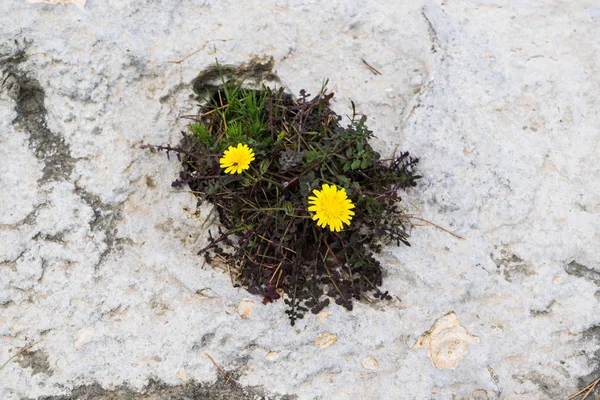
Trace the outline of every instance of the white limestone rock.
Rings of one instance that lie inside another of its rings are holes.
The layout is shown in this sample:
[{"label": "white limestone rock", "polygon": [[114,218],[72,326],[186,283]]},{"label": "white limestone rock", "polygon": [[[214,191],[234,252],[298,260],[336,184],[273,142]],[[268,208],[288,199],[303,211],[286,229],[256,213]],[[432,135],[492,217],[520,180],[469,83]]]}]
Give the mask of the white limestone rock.
[{"label": "white limestone rock", "polygon": [[84,8],[86,1],[87,0],[27,0],[28,3],[37,3],[58,4],[73,4],[82,9]]},{"label": "white limestone rock", "polygon": [[[579,378],[590,381],[597,368],[600,256],[594,244],[600,242],[600,163],[600,51],[599,8],[590,2],[410,1],[385,3],[372,0],[316,2],[307,0],[244,2],[226,0],[141,2],[122,0],[87,3],[84,11],[68,6],[34,5],[19,1],[0,1],[0,364],[32,342],[47,355],[50,370],[37,374],[13,360],[0,372],[0,398],[9,400],[68,394],[79,385],[96,383],[108,391],[124,386],[140,392],[153,378],[172,386],[194,381],[208,384],[221,375],[203,353],[211,354],[223,369],[239,371],[241,386],[263,386],[272,395],[297,395],[299,399],[330,398],[524,398],[536,400],[567,397],[576,392]],[[385,269],[384,289],[401,299],[400,305],[356,304],[352,313],[334,305],[328,318],[309,315],[291,328],[281,302],[264,306],[257,296],[251,318],[241,320],[236,308],[249,294],[232,287],[227,273],[204,265],[196,252],[207,243],[207,206],[196,216],[194,195],[170,187],[180,167],[162,155],[139,150],[139,143],[176,143],[186,123],[178,117],[196,111],[189,82],[217,58],[225,65],[245,62],[254,56],[272,56],[281,81],[294,94],[303,88],[314,94],[329,77],[335,108],[343,117],[351,112],[349,99],[353,99],[377,137],[372,144],[387,157],[397,147],[421,158],[419,172],[424,178],[404,199],[408,210],[466,237],[461,241],[429,225],[412,230],[411,247],[387,247],[379,257]],[[409,351],[426,326],[449,310],[455,310],[464,326],[482,339],[451,373],[435,368],[421,351]],[[340,334],[335,345],[321,351],[313,341],[324,331]],[[371,353],[380,364],[376,374],[356,361]],[[77,350],[74,346],[81,330],[94,329],[94,335]],[[281,353],[275,362],[263,359],[272,348]],[[362,59],[382,73],[375,76]]]}]

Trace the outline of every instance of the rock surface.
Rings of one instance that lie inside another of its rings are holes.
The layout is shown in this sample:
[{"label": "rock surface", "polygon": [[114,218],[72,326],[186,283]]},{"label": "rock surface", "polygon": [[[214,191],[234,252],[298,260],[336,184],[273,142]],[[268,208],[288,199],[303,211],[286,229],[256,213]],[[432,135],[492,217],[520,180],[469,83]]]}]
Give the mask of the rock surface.
[{"label": "rock surface", "polygon": [[[13,1],[0,1],[0,366],[0,399],[132,398],[143,392],[156,399],[196,394],[202,398],[395,399],[563,399],[600,375],[600,162],[600,7],[593,1],[552,2],[468,0],[382,2],[376,0],[319,2],[312,0],[243,2],[227,0],[181,1],[88,0],[84,7]],[[304,88],[314,93],[328,77],[338,113],[348,114],[352,98],[379,138],[373,144],[386,156],[397,146],[421,158],[422,182],[406,199],[410,211],[457,233],[464,241],[430,226],[414,228],[410,248],[388,248],[381,258],[387,273],[384,285],[399,301],[357,304],[351,313],[333,305],[328,318],[309,317],[291,328],[280,303],[263,306],[258,298],[249,319],[241,319],[236,308],[249,294],[231,287],[228,273],[205,266],[195,253],[206,243],[211,209],[196,211],[194,195],[169,187],[178,170],[177,163],[139,148],[140,143],[176,143],[186,122],[178,117],[195,111],[190,88],[192,80],[217,57],[221,63],[235,65],[258,57],[274,59],[274,71],[293,94]],[[450,310],[460,316],[461,325],[480,340],[454,370],[436,370],[424,351],[410,349],[419,336]],[[316,347],[313,339],[323,332],[338,332],[337,344],[326,349]],[[374,356],[379,368],[366,371],[361,362]],[[228,382],[205,354],[234,378]],[[382,74],[373,74],[362,59]],[[264,360],[274,350],[279,357]]]}]

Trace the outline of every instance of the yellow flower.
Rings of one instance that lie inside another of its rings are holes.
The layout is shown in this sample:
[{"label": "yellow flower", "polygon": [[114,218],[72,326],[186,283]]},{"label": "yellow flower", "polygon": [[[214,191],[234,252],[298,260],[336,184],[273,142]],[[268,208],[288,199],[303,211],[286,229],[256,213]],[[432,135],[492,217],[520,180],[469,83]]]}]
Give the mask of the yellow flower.
[{"label": "yellow flower", "polygon": [[237,147],[231,146],[225,151],[223,156],[220,160],[220,167],[225,169],[225,173],[232,174],[236,173],[238,174],[247,169],[248,169],[250,164],[255,158],[253,150],[246,145],[239,143]]},{"label": "yellow flower", "polygon": [[312,219],[317,220],[317,225],[321,227],[328,226],[331,231],[339,232],[343,227],[343,223],[350,225],[350,221],[355,213],[350,210],[355,207],[351,200],[347,198],[346,190],[342,187],[339,191],[335,185],[323,184],[321,190],[313,190],[314,196],[309,196],[309,206],[308,210],[315,212]]}]

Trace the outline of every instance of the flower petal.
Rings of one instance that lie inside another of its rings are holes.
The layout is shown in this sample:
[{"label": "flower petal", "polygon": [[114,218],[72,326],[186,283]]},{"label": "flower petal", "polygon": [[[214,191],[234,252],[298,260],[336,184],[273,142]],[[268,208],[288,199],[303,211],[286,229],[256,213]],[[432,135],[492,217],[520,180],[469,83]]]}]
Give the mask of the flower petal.
[{"label": "flower petal", "polygon": [[343,188],[338,189],[335,185],[323,184],[321,190],[315,189],[312,192],[313,196],[308,196],[308,201],[309,207],[306,209],[310,212],[314,212],[312,219],[317,221],[317,225],[323,228],[327,227],[333,232],[339,232],[344,228],[344,224],[350,225],[354,212],[349,210],[356,207],[347,196],[346,190]]}]

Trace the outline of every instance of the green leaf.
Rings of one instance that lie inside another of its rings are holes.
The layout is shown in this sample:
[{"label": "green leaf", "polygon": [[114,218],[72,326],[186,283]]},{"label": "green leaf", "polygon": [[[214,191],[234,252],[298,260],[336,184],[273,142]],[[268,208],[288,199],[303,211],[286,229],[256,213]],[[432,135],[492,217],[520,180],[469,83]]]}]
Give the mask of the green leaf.
[{"label": "green leaf", "polygon": [[336,178],[340,183],[340,185],[346,188],[347,188],[350,186],[350,182],[351,182],[349,178],[343,175],[340,175],[336,176]]},{"label": "green leaf", "polygon": [[234,122],[230,123],[226,130],[226,133],[228,137],[234,140],[240,140],[243,136],[243,128],[242,124],[236,121],[237,122]]},{"label": "green leaf", "polygon": [[261,175],[265,173],[268,169],[271,163],[269,160],[264,159],[260,162],[259,167],[259,168]]},{"label": "green leaf", "polygon": [[305,153],[306,155],[306,161],[309,163],[316,159],[322,155],[320,152],[314,151],[313,152],[312,150]]},{"label": "green leaf", "polygon": [[348,161],[343,165],[343,171],[346,172],[350,170],[351,168],[351,163],[352,162]]},{"label": "green leaf", "polygon": [[286,215],[290,216],[294,215],[294,207],[292,203],[290,202],[285,202],[283,205]]},{"label": "green leaf", "polygon": [[252,228],[253,226],[253,224],[248,224],[250,225],[246,225],[242,226],[229,230],[229,233],[232,233],[244,231]]},{"label": "green leaf", "polygon": [[251,185],[252,185],[252,181],[248,178],[244,178],[241,183],[243,185],[241,186],[247,187]]},{"label": "green leaf", "polygon": [[200,143],[207,146],[211,146],[214,142],[214,141],[208,128],[202,122],[196,122],[189,125],[189,129],[195,136]]},{"label": "green leaf", "polygon": [[359,168],[361,163],[361,160],[354,160],[351,165],[351,169],[354,169],[352,170]]},{"label": "green leaf", "polygon": [[302,196],[303,197],[304,197],[308,196],[309,190],[308,184],[304,183],[305,184],[301,184],[300,188],[300,192]]}]

